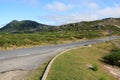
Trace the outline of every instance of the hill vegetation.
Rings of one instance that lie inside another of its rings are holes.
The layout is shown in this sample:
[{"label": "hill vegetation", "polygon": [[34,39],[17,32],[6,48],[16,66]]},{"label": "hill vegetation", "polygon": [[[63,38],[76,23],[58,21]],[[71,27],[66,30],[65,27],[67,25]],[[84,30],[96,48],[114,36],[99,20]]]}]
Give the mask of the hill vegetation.
[{"label": "hill vegetation", "polygon": [[102,30],[112,30],[114,32],[120,32],[120,18],[107,18],[105,19],[93,21],[86,21],[75,23],[68,24],[64,25],[62,25],[59,27],[63,30],[71,30],[74,31],[72,30],[78,31],[82,31],[86,30],[89,31]]},{"label": "hill vegetation", "polygon": [[25,20],[21,21],[14,20],[6,25],[2,28],[1,27],[0,32],[4,32],[15,33],[25,32],[27,33],[31,32],[29,33],[33,32],[31,33],[36,32],[44,32],[59,31],[80,31],[78,32],[84,31],[88,31],[103,30],[112,30],[114,32],[120,32],[120,18],[107,18],[105,19],[93,21],[86,21],[74,23],[67,24],[59,26],[52,26],[43,24],[33,21],[29,20]]},{"label": "hill vegetation", "polygon": [[91,39],[95,38],[102,37],[110,35],[120,35],[120,18],[106,18],[108,19],[104,19],[95,21],[86,21],[82,22],[74,23],[58,26],[52,26],[38,23],[38,22],[33,21],[29,20],[25,20],[21,21],[14,20],[6,25],[2,28],[0,30],[0,49],[5,49],[21,47],[33,46],[40,45],[56,44],[69,42],[78,41],[85,39]]},{"label": "hill vegetation", "polygon": [[22,47],[33,46],[42,45],[57,44],[69,42],[78,41],[82,39],[89,39],[96,38],[102,36],[101,32],[76,32],[70,31],[68,32],[47,32],[35,33],[29,34],[31,33],[27,34],[29,33],[14,34],[10,34],[6,33],[7,34],[3,33],[5,34],[0,34],[0,49],[6,49],[13,48]]},{"label": "hill vegetation", "polygon": [[0,31],[2,32],[13,33],[20,33],[24,32],[29,33],[38,32],[47,31],[48,29],[49,27],[49,29],[55,26],[44,25],[46,24],[41,24],[37,22],[29,20],[25,20],[21,21],[14,20],[12,21],[6,25],[2,28],[1,29]]}]

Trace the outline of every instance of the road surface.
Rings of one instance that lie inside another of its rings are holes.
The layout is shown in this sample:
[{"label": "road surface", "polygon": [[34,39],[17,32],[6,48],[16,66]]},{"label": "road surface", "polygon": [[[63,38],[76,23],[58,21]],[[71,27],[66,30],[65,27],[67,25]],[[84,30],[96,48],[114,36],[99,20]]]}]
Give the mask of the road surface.
[{"label": "road surface", "polygon": [[[63,51],[67,49],[79,46],[82,46],[92,44],[103,42],[108,41],[110,40],[109,37],[105,38],[90,40],[81,42],[77,42],[66,44],[53,45],[47,46],[38,47],[30,48],[18,49],[14,50],[10,50],[0,51],[0,73],[1,73],[17,70],[28,71],[33,70],[39,67],[40,67],[40,65],[44,63],[51,58],[56,55],[60,53],[59,52]],[[117,39],[118,38],[120,38],[120,36],[114,36],[110,38],[112,39],[111,40]]]}]

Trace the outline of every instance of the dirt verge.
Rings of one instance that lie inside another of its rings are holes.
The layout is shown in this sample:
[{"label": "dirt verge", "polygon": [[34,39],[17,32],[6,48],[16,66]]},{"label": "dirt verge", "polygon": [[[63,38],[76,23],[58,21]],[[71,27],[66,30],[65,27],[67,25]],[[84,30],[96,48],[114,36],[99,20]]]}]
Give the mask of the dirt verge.
[{"label": "dirt verge", "polygon": [[106,72],[108,72],[112,75],[118,80],[120,80],[120,69],[112,66],[105,65],[103,66]]},{"label": "dirt verge", "polygon": [[27,75],[28,71],[16,70],[12,71],[9,71],[0,73],[0,80],[24,80],[25,76]]}]

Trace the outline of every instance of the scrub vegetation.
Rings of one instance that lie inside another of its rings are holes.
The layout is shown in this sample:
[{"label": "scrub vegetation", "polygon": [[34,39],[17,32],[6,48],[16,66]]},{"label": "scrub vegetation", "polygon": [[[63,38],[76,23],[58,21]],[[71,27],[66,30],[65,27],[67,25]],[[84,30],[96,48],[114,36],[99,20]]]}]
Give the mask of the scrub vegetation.
[{"label": "scrub vegetation", "polygon": [[89,32],[86,31],[84,32],[69,31],[67,32],[47,32],[31,33],[21,33],[17,34],[7,33],[0,34],[0,48],[3,49],[7,49],[20,47],[24,47],[35,46],[40,45],[38,46],[43,45],[56,44],[69,42],[78,41],[85,39],[91,39],[101,37],[103,37],[103,33],[101,31],[97,32],[99,31]]}]

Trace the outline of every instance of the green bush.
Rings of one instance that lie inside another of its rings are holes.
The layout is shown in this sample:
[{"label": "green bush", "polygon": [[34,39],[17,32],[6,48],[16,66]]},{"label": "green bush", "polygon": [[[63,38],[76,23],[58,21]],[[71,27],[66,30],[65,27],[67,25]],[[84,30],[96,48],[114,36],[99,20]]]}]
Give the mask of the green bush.
[{"label": "green bush", "polygon": [[106,80],[106,78],[104,77],[102,77],[98,80]]},{"label": "green bush", "polygon": [[119,66],[120,68],[120,49],[116,49],[112,50],[112,52],[110,54],[103,57],[104,61],[105,62],[109,64]]},{"label": "green bush", "polygon": [[97,71],[98,69],[98,65],[96,64],[92,64],[92,69],[93,71]]}]

